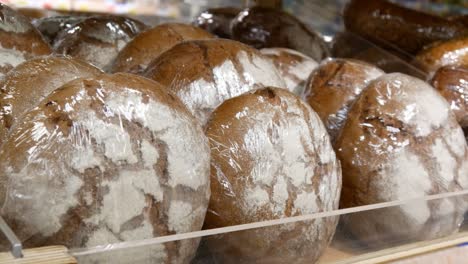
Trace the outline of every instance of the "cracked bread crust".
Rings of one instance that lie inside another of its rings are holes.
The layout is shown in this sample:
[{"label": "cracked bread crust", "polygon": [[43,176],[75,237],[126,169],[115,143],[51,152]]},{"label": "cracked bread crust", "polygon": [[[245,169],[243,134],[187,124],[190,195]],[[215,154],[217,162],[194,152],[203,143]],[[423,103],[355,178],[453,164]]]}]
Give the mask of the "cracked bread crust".
[{"label": "cracked bread crust", "polygon": [[[167,93],[160,85],[144,78],[128,74],[102,75],[93,79],[78,79],[66,84],[42,101],[39,106],[25,116],[22,123],[13,127],[9,138],[0,150],[0,203],[2,207],[2,215],[27,248],[60,244],[72,248],[91,247],[108,244],[200,230],[202,226],[210,196],[209,181],[210,152],[208,142],[201,127],[177,98]],[[170,263],[189,263],[198,245],[197,239],[166,243],[156,252],[149,252],[147,262]],[[129,263],[137,256],[116,254],[107,258]]]},{"label": "cracked bread crust", "polygon": [[29,19],[5,5],[0,3],[0,78],[10,70],[22,62],[37,56],[50,54],[51,51],[49,45],[45,42],[37,29],[30,23]]},{"label": "cracked bread crust", "polygon": [[[286,90],[267,87],[227,100],[214,111],[206,127],[206,134],[209,138],[212,152],[211,171],[211,184],[212,194],[204,228],[215,228],[334,210],[338,208],[341,185],[341,170],[323,124],[313,110],[298,97]],[[297,263],[313,263],[321,255],[333,236],[337,221],[335,217],[266,228],[232,233],[207,239],[210,244],[210,248],[222,263],[284,263],[290,261]]]},{"label": "cracked bread crust", "polygon": [[178,23],[166,23],[147,30],[137,36],[124,47],[118,55],[111,69],[111,72],[122,72],[139,73],[143,72],[151,61],[155,59],[165,51],[179,43],[185,41],[201,39],[212,39],[214,36],[200,28],[191,25]]},{"label": "cracked bread crust", "polygon": [[270,86],[285,88],[285,83],[272,62],[258,51],[248,46],[236,41],[220,39],[208,40],[189,41],[178,44],[161,55],[149,65],[143,75],[162,84],[179,97],[192,113],[202,124],[206,123],[212,111],[225,100],[239,95],[248,91],[263,87]]},{"label": "cracked bread crust", "polygon": [[377,67],[362,61],[347,59],[327,59],[321,63],[315,71],[311,74],[306,86],[304,93],[305,99],[319,116],[323,122],[330,136],[332,144],[334,144],[338,135],[346,120],[349,109],[362,91],[370,82],[385,73]]},{"label": "cracked bread crust", "polygon": [[[343,171],[343,189],[340,204],[341,208],[422,197],[428,195],[457,191],[468,188],[468,151],[462,131],[447,103],[433,88],[421,80],[402,74],[386,74],[373,81],[362,93],[349,112],[347,121],[336,144],[337,154],[341,162]],[[427,240],[450,234],[457,231],[467,207],[467,200],[450,198],[430,202],[416,201],[407,205],[379,210],[379,212],[365,212],[347,216],[342,218],[348,230],[364,242],[375,247],[383,246],[387,241]]]},{"label": "cracked bread crust", "polygon": [[42,57],[27,61],[19,65],[0,80],[0,145],[7,136],[8,132],[11,127],[18,119],[21,116],[34,107],[48,95],[53,91],[68,82],[75,79],[93,77],[102,73],[100,70],[84,62],[66,57]]}]

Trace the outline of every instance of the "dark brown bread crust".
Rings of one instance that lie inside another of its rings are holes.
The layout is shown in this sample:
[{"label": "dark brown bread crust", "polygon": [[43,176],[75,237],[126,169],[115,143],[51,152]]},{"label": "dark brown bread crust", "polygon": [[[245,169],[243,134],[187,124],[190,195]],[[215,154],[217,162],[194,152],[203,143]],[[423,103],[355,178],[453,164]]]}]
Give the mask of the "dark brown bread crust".
[{"label": "dark brown bread crust", "polygon": [[332,143],[334,143],[346,120],[349,109],[361,92],[371,81],[384,74],[384,72],[376,67],[367,63],[355,60],[343,59],[332,59],[322,62],[319,66],[311,75],[306,86],[305,93],[305,98],[308,103],[317,113],[323,122],[330,136]]},{"label": "dark brown bread crust", "polygon": [[377,44],[390,49],[396,47],[409,53],[414,54],[430,43],[441,40],[447,40],[462,36],[468,35],[468,29],[461,24],[450,21],[444,18],[424,13],[397,5],[385,0],[353,0],[349,2],[344,11],[344,20],[346,29],[359,35]]},{"label": "dark brown bread crust", "polygon": [[21,116],[34,107],[48,95],[56,89],[70,81],[79,78],[85,78],[94,77],[102,73],[100,70],[82,61],[64,57],[45,57],[30,60],[19,65],[7,74],[0,81],[0,145],[7,135],[10,129],[13,125]]},{"label": "dark brown bread crust", "polygon": [[176,23],[169,23],[159,25],[140,34],[131,41],[126,46],[118,55],[112,67],[111,72],[123,72],[140,73],[144,71],[150,62],[156,58],[165,51],[177,44],[181,42],[189,40],[206,39],[214,38],[214,36],[200,28],[191,25]]},{"label": "dark brown bread crust", "polygon": [[284,82],[273,63],[257,50],[239,42],[225,39],[213,39],[209,40],[202,40],[188,41],[178,44],[154,60],[147,68],[143,75],[162,84],[181,99],[199,121],[205,124],[211,112],[226,99],[234,97],[251,90],[267,86],[285,88]]},{"label": "dark brown bread crust", "polygon": [[[0,150],[0,203],[2,207],[2,215],[26,247],[38,247],[48,245],[64,245],[71,249],[96,246],[199,230],[202,226],[209,198],[209,146],[202,129],[179,100],[165,91],[159,84],[138,76],[128,74],[104,75],[95,78],[75,80],[66,84],[47,97],[25,116],[22,123],[14,127],[9,139]],[[143,259],[142,263],[189,263],[196,249],[198,239],[161,244],[141,257],[141,252],[122,256],[117,251],[104,258],[105,262],[116,263],[120,262],[129,263],[136,258]],[[177,171],[179,159],[190,164],[192,171]],[[184,146],[180,148],[178,135],[184,138]],[[105,131],[112,127],[116,129],[113,134]],[[15,196],[18,192],[27,196]],[[94,259],[93,263],[104,263]]]},{"label": "dark brown bread crust", "polygon": [[88,62],[106,71],[109,69],[117,55],[124,46],[146,27],[143,23],[126,17],[107,15],[109,16],[98,16],[86,18],[82,21],[75,24],[71,27],[60,32],[57,37],[54,43],[54,50],[56,54],[68,55]]},{"label": "dark brown bread crust", "polygon": [[70,28],[77,23],[82,21],[87,18],[83,16],[55,16],[53,17],[47,17],[35,20],[33,23],[43,36],[49,43],[52,46],[58,34],[63,30]]},{"label": "dark brown bread crust", "polygon": [[51,50],[48,44],[44,40],[38,30],[30,23],[29,19],[5,5],[0,3],[0,77],[21,62],[37,56],[50,54]]},{"label": "dark brown bread crust", "polygon": [[[462,190],[468,188],[468,150],[461,129],[450,110],[446,101],[431,87],[423,81],[400,74],[387,74],[373,81],[361,94],[349,111],[348,118],[336,143],[337,154],[342,164],[343,176],[343,189],[339,207],[345,208],[397,200],[402,200],[429,195]],[[432,239],[451,234],[457,231],[467,207],[466,199],[450,199],[435,201],[420,201],[403,206],[399,206],[373,212],[364,212],[343,217],[347,229],[368,245],[375,247],[388,246],[388,241],[407,241]]]},{"label": "dark brown bread crust", "polygon": [[259,7],[253,7],[240,12],[238,16],[232,21],[232,38],[252,46],[258,49],[273,47],[281,47],[293,49],[301,52],[309,56],[315,60],[320,61],[329,55],[329,50],[326,44],[320,35],[309,28],[295,17],[285,12],[278,9]]},{"label": "dark brown bread crust", "polygon": [[[206,134],[209,138],[212,151],[211,162],[211,186],[212,194],[204,228],[215,228],[308,214],[332,210],[336,208],[340,191],[340,168],[321,121],[308,105],[298,97],[286,90],[268,87],[227,100],[214,111],[206,127]],[[314,263],[322,253],[330,241],[335,229],[337,218],[331,217],[315,221],[299,222],[286,225],[231,233],[207,239],[211,250],[222,263]],[[303,200],[304,194],[307,198]]]},{"label": "dark brown bread crust", "polygon": [[414,64],[423,70],[428,73],[429,78],[437,70],[441,67],[450,65],[457,66],[464,65],[468,65],[468,36],[465,37],[436,42],[428,46],[418,53],[414,60]]},{"label": "dark brown bread crust", "polygon": [[231,38],[231,21],[237,16],[241,9],[233,7],[223,7],[221,8],[211,8],[204,11],[199,15],[195,18],[193,24],[219,37],[224,38]]},{"label": "dark brown bread crust", "polygon": [[468,65],[466,66],[447,66],[439,68],[432,79],[431,83],[448,102],[458,121],[462,127],[468,127]]}]

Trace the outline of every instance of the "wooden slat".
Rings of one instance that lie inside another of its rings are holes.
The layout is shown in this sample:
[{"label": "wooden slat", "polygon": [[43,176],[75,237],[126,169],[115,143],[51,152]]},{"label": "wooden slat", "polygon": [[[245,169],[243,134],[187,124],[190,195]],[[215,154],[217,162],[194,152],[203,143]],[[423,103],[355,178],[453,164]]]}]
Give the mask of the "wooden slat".
[{"label": "wooden slat", "polygon": [[28,249],[23,250],[23,258],[16,258],[9,252],[4,252],[0,253],[0,264],[63,264],[73,264],[77,263],[76,259],[68,254],[67,248],[63,246],[47,246],[49,247],[44,247]]},{"label": "wooden slat", "polygon": [[[328,250],[328,254],[337,254],[339,255],[324,257],[320,263],[354,264],[389,263],[398,260],[419,255],[426,254],[451,247],[468,242],[468,232],[463,232],[455,235],[435,240],[419,242],[369,253],[356,256],[349,256],[344,258],[339,256],[345,252]],[[326,261],[327,259],[333,261]]]}]

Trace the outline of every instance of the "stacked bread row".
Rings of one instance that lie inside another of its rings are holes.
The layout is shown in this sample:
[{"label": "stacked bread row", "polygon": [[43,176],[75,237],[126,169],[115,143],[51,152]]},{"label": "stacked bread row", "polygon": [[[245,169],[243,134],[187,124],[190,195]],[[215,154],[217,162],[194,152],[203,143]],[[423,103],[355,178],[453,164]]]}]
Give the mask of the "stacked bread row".
[{"label": "stacked bread row", "polygon": [[[1,4],[0,11],[7,19],[1,21],[0,33],[9,37],[6,43],[1,37],[0,63],[5,74],[0,81],[0,194],[1,214],[27,247],[62,244],[72,248],[90,247],[207,229],[323,212],[343,208],[460,190],[468,185],[468,150],[457,116],[442,94],[456,102],[462,102],[458,95],[440,87],[441,93],[422,80],[399,73],[387,74],[375,66],[361,61],[327,57],[330,53],[320,36],[306,27],[295,17],[276,9],[254,8],[238,12],[234,18],[222,18],[229,26],[229,36],[242,42],[219,38],[193,25],[170,23],[151,28],[128,18],[109,16],[47,18],[36,23],[41,31],[48,33],[49,44],[27,19]],[[329,217],[251,231],[238,232],[206,239],[208,248],[221,262],[282,263],[289,261],[311,263],[318,259],[333,237],[338,217]],[[435,203],[420,202],[416,211],[406,207],[387,209],[381,214],[345,218],[346,227],[365,243],[378,244],[377,232],[398,236],[419,234],[418,238],[434,238],[456,232],[466,209],[466,202],[443,199]],[[124,262],[189,263],[196,253],[199,239],[154,244],[149,251],[88,258],[89,262]],[[25,48],[24,39],[33,47],[44,46],[45,52],[36,54]],[[279,18],[276,26],[264,27],[265,18],[274,15]],[[252,34],[270,30],[274,40]],[[24,21],[23,30],[15,29],[12,21]],[[446,223],[436,222],[445,213]],[[449,82],[442,76],[437,83]]]}]

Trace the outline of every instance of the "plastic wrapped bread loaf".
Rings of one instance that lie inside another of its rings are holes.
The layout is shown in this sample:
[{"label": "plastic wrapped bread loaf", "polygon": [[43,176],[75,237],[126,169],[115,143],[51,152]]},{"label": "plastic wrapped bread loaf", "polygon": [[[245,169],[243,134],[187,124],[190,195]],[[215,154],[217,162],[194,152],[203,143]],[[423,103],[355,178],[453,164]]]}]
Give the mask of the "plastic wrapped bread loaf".
[{"label": "plastic wrapped bread loaf", "polygon": [[51,51],[49,46],[43,39],[38,30],[30,23],[29,19],[0,2],[0,80],[3,76],[3,75],[16,66],[21,63],[36,56],[45,55],[50,54]]},{"label": "plastic wrapped bread loaf", "polygon": [[129,18],[117,16],[109,16],[97,16],[87,18],[60,32],[56,38],[54,44],[54,52],[58,54],[67,55],[86,61],[96,66],[105,71],[109,71],[111,66],[118,54],[126,45],[130,41],[139,33],[147,27],[143,23]]},{"label": "plastic wrapped bread loaf", "polygon": [[131,41],[125,47],[118,55],[111,69],[111,72],[122,72],[139,73],[143,72],[151,61],[155,59],[165,51],[179,43],[184,41],[202,39],[209,39],[214,38],[214,36],[200,28],[190,25],[178,23],[165,23],[145,31],[137,36]]},{"label": "plastic wrapped bread loaf", "polygon": [[93,77],[102,73],[100,70],[84,62],[66,57],[54,57],[50,56],[33,59],[25,62],[19,65],[9,72],[0,83],[0,145],[7,135],[9,130],[17,120],[20,120],[22,115],[26,113],[57,88],[74,79],[81,78]]},{"label": "plastic wrapped bread loaf", "polygon": [[431,83],[441,94],[449,103],[451,110],[455,113],[457,120],[462,127],[468,127],[468,65],[466,66],[447,66],[439,68],[434,75],[431,81]]},{"label": "plastic wrapped bread loaf", "polygon": [[307,80],[312,72],[318,65],[316,61],[309,57],[299,52],[290,49],[284,48],[265,48],[260,50],[260,52],[271,59],[277,68],[281,75],[285,81],[287,89],[297,95],[302,96],[304,91]]},{"label": "plastic wrapped bread loaf", "polygon": [[[343,168],[343,188],[340,206],[345,208],[382,202],[419,198],[429,195],[457,191],[468,188],[468,150],[463,133],[448,104],[438,92],[422,80],[402,74],[395,73],[385,75],[373,81],[361,94],[349,111],[348,118],[335,147]],[[348,230],[363,242],[371,246],[381,246],[390,241],[428,240],[452,234],[457,231],[468,206],[467,200],[454,198],[429,201],[419,200],[410,204],[382,209],[377,212],[352,214],[342,218]]]},{"label": "plastic wrapped bread loaf", "polygon": [[[211,171],[211,184],[212,194],[204,228],[216,228],[328,211],[337,209],[341,187],[341,170],[325,129],[317,114],[303,101],[298,97],[286,90],[277,88],[263,88],[225,101],[215,110],[206,126],[206,134],[209,138],[212,152]],[[209,248],[220,263],[314,263],[327,247],[334,233],[338,217],[327,218],[224,234],[220,236],[207,238]]]},{"label": "plastic wrapped bread loaf", "polygon": [[314,31],[292,15],[279,9],[256,6],[241,11],[236,18],[233,19],[231,26],[232,39],[239,41],[259,49],[264,48],[280,47],[292,49],[301,52],[315,60],[320,61],[330,55],[329,48],[320,34]]},{"label": "plastic wrapped bread loaf", "polygon": [[306,100],[317,113],[323,122],[330,136],[332,143],[334,143],[346,121],[349,109],[362,91],[371,81],[384,74],[382,70],[370,64],[361,61],[348,59],[328,59],[323,61],[319,66],[311,75],[306,85],[304,95]]},{"label": "plastic wrapped bread loaf", "polygon": [[[47,97],[16,125],[0,149],[0,200],[1,214],[26,247],[38,247],[48,245],[66,245],[69,249],[100,246],[118,242],[138,240],[179,233],[201,230],[210,195],[209,180],[210,152],[208,142],[201,127],[177,98],[167,93],[164,88],[154,82],[138,76],[127,74],[116,74],[75,80],[66,84]],[[141,263],[189,263],[198,245],[198,239],[157,245]],[[123,255],[117,253],[105,261],[109,263],[135,263],[134,259],[141,259],[140,255]],[[103,263],[91,258],[90,262]]]},{"label": "plastic wrapped bread loaf", "polygon": [[220,8],[210,8],[206,10],[201,13],[194,19],[193,24],[221,38],[231,38],[231,23],[233,19],[237,16],[241,9],[233,7],[222,7]]},{"label": "plastic wrapped bread loaf", "polygon": [[151,63],[142,75],[150,78],[164,85],[182,100],[200,122],[205,124],[213,110],[225,100],[234,97],[251,90],[268,86],[286,88],[285,82],[271,61],[257,50],[236,41],[220,39],[209,40],[187,41],[179,44],[165,52]]},{"label": "plastic wrapped bread loaf", "polygon": [[432,77],[435,71],[444,66],[455,65],[461,66],[462,65],[468,65],[468,36],[466,37],[437,42],[430,45],[420,52],[417,55],[414,60],[414,63],[422,69]]}]

